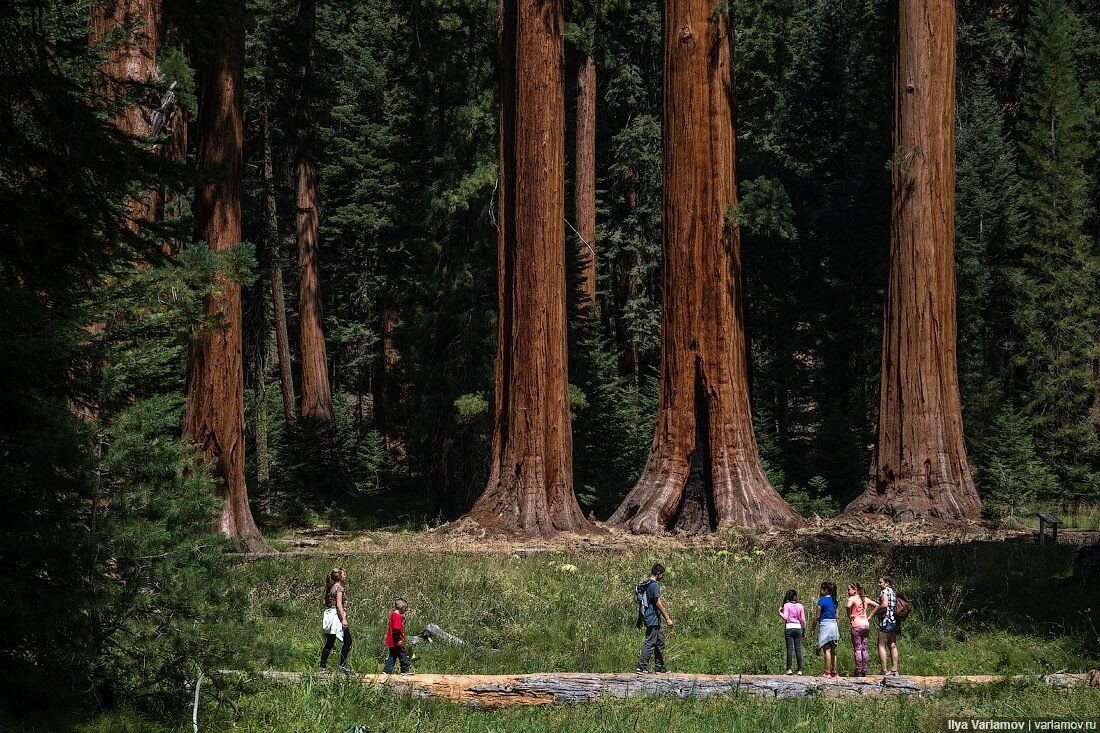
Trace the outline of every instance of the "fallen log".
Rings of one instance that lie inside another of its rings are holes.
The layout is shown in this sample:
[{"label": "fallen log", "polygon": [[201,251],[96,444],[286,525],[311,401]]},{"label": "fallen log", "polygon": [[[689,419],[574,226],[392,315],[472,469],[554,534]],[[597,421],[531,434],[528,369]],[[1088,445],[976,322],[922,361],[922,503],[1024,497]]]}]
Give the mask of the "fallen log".
[{"label": "fallen log", "polygon": [[[589,702],[609,698],[668,696],[683,698],[702,698],[720,695],[743,694],[767,698],[790,698],[818,695],[836,698],[847,698],[871,695],[935,694],[949,685],[971,686],[1016,681],[1038,681],[1055,688],[1088,686],[1089,675],[1061,673],[1038,676],[1027,675],[1003,676],[999,675],[863,677],[824,678],[777,675],[737,675],[597,673],[548,673],[515,675],[452,675],[420,674],[399,676],[376,674],[350,675],[346,679],[378,688],[395,695],[410,695],[417,698],[450,701],[483,708]],[[310,677],[302,673],[275,671],[260,671],[260,678],[283,683],[296,683]]]},{"label": "fallen log", "polygon": [[458,646],[466,645],[466,642],[460,638],[443,630],[438,625],[434,624],[428,624],[420,634],[408,637],[407,643],[411,645],[417,644],[423,641],[430,642],[439,642],[447,645]]}]

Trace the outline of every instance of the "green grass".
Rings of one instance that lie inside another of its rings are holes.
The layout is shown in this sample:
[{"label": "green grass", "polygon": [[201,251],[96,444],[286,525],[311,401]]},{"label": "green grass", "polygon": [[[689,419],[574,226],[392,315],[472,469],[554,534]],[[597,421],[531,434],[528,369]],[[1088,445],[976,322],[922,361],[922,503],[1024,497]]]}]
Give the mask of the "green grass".
[{"label": "green grass", "polygon": [[[811,608],[819,581],[830,579],[842,586],[855,579],[870,587],[878,573],[889,572],[915,603],[902,640],[903,674],[1036,673],[1094,668],[1100,643],[1093,619],[1100,601],[1100,591],[1069,583],[1072,548],[984,544],[959,547],[903,548],[890,555],[835,551],[704,552],[528,555],[392,554],[341,559],[349,574],[350,616],[356,640],[351,662],[359,672],[380,671],[385,617],[395,594],[409,598],[413,612],[406,625],[414,633],[431,621],[471,642],[470,648],[420,647],[414,665],[420,672],[507,673],[558,671],[620,671],[632,669],[642,636],[634,627],[632,588],[656,559],[670,567],[663,594],[677,625],[669,636],[667,657],[673,670],[708,673],[777,673],[783,671],[782,626],[775,612],[785,588],[796,587]],[[894,730],[941,730],[943,715],[967,710],[1012,716],[1058,714],[1095,717],[1100,706],[1095,690],[1059,692],[1033,686],[1004,685],[919,699],[761,701],[736,697],[707,701],[639,700],[486,712],[450,705],[381,698],[372,691],[338,678],[295,686],[260,686],[228,692],[240,715],[208,698],[202,709],[203,731],[342,731],[355,722],[373,731],[628,731],[652,728],[663,730],[863,730],[892,725]],[[241,639],[251,647],[255,667],[308,672],[315,669],[321,641],[319,601],[331,559],[275,557],[238,565],[239,582],[250,587],[250,607],[241,613]],[[145,721],[119,712],[68,730],[84,732],[155,730]],[[851,646],[842,627],[841,672],[852,670]],[[821,662],[809,652],[808,673],[820,672]]]},{"label": "green grass", "polygon": [[1016,509],[1015,520],[1028,527],[1038,528],[1040,523],[1037,514],[1041,512],[1051,513],[1061,518],[1061,528],[1068,529],[1100,530],[1100,506],[1084,505],[1069,508],[1057,506],[1037,505]]},{"label": "green grass", "polygon": [[[775,612],[784,589],[794,586],[811,608],[819,581],[833,579],[842,587],[853,579],[871,587],[878,572],[890,572],[916,605],[902,641],[903,672],[914,674],[989,673],[1036,673],[1061,669],[1084,670],[1099,646],[1092,616],[1100,601],[1096,590],[1067,584],[1073,551],[1060,547],[986,545],[942,548],[912,548],[895,557],[857,556],[810,557],[789,551],[677,553],[659,557],[641,554],[492,556],[446,554],[349,558],[343,562],[350,575],[351,619],[356,635],[355,664],[361,672],[381,670],[381,643],[388,606],[397,594],[408,598],[413,609],[407,625],[414,633],[431,621],[473,643],[471,648],[421,647],[415,667],[424,672],[518,673],[548,671],[618,671],[631,669],[639,640],[631,591],[653,560],[660,559],[671,569],[664,585],[666,604],[678,624],[669,637],[668,657],[673,670],[707,673],[781,673],[782,628]],[[256,666],[305,671],[315,668],[318,653],[321,581],[332,563],[323,559],[295,558],[254,561],[241,578],[253,588],[251,614],[257,646]],[[842,671],[851,669],[850,648],[842,647]]]}]

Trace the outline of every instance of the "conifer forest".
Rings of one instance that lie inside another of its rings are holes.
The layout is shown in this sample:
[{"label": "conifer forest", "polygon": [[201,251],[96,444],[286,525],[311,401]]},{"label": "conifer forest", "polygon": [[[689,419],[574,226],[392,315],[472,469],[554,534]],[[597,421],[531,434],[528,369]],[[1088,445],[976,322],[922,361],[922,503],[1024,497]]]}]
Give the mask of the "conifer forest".
[{"label": "conifer forest", "polygon": [[[144,721],[184,720],[197,674],[266,654],[235,640],[252,634],[223,621],[257,605],[257,582],[241,582],[240,558],[269,558],[309,532],[460,532],[476,538],[630,537],[632,542],[783,535],[854,522],[1008,532],[1042,512],[1100,523],[1100,5],[1093,0],[10,0],[0,4],[0,574],[0,703],[13,712],[41,707],[132,712]],[[227,681],[210,678],[208,715],[246,720]],[[528,722],[534,730],[589,730],[576,722]],[[1077,655],[1100,655],[1100,637]]]}]

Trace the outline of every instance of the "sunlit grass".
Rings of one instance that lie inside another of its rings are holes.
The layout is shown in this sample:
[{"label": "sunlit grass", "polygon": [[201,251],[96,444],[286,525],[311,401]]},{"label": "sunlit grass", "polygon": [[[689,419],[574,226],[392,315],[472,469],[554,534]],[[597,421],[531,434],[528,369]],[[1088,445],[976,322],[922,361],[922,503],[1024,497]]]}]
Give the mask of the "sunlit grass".
[{"label": "sunlit grass", "polygon": [[[1094,622],[1100,590],[1071,584],[1072,547],[990,544],[966,546],[907,548],[867,555],[854,550],[807,553],[795,550],[642,552],[533,554],[525,556],[439,553],[384,554],[339,559],[349,573],[350,616],[356,639],[351,664],[360,672],[380,672],[385,615],[396,594],[409,598],[413,611],[407,624],[413,634],[432,621],[471,643],[467,647],[419,646],[414,665],[419,672],[508,673],[559,671],[622,671],[633,669],[642,634],[634,627],[633,587],[656,559],[670,567],[663,593],[677,626],[669,635],[667,656],[672,670],[708,673],[780,673],[783,668],[782,625],[775,613],[784,590],[794,586],[811,609],[821,580],[834,580],[841,588],[854,579],[871,588],[878,573],[890,573],[915,603],[902,640],[902,672],[910,674],[1029,674],[1096,667],[1100,642]],[[774,702],[735,697],[709,701],[637,700],[492,712],[385,697],[342,678],[310,679],[302,685],[263,685],[224,692],[240,713],[207,694],[201,710],[202,731],[301,733],[344,731],[356,723],[373,732],[432,731],[629,731],[647,729],[693,732],[719,730],[801,731],[942,730],[942,717],[967,711],[992,715],[1071,715],[1095,717],[1100,705],[1095,690],[1055,691],[1036,686],[1000,685],[977,691],[954,691],[932,698],[829,701],[818,697]],[[233,572],[250,590],[250,607],[225,623],[241,624],[241,643],[249,646],[255,667],[308,672],[315,669],[320,648],[320,603],[324,577],[334,560],[299,556],[241,562]],[[150,723],[121,712],[69,730],[85,732],[154,731]],[[852,672],[851,646],[842,624],[841,673]],[[190,731],[189,711],[180,711],[180,722],[161,731]],[[808,673],[820,672],[821,660],[808,651]],[[58,731],[57,725],[28,728]]]}]

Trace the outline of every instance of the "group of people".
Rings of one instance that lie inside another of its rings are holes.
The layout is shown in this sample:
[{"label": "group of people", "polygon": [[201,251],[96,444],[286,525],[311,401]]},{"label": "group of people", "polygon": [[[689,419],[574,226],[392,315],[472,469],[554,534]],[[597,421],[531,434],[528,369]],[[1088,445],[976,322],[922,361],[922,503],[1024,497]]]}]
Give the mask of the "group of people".
[{"label": "group of people", "polygon": [[[868,598],[859,582],[847,585],[847,598],[844,605],[849,624],[855,659],[855,677],[866,676],[869,662],[867,646],[872,622],[877,624],[879,658],[883,675],[894,676],[898,675],[898,651],[897,640],[901,630],[901,620],[893,580],[887,575],[878,578],[878,599]],[[664,604],[661,594],[661,582],[667,570],[659,562],[651,568],[649,576],[635,588],[638,611],[637,626],[646,630],[636,672],[648,674],[652,660],[654,673],[665,672],[665,628],[675,625]],[[348,617],[347,572],[341,568],[333,568],[326,581],[322,629],[325,639],[321,654],[320,671],[326,671],[328,661],[337,641],[341,642],[340,669],[350,675],[352,671],[346,662],[353,642]],[[837,650],[840,640],[838,618],[839,602],[836,583],[826,580],[821,585],[812,626],[817,638],[816,647],[824,655],[825,667],[822,678],[838,677]],[[804,675],[802,649],[807,633],[807,614],[796,590],[792,589],[786,592],[777,614],[783,622],[786,651],[786,674]],[[384,640],[388,655],[382,671],[389,675],[398,664],[402,674],[411,674],[411,662],[407,651],[404,618],[409,604],[402,598],[397,598],[391,611]]]},{"label": "group of people", "polygon": [[[845,605],[853,647],[855,667],[854,676],[861,677],[867,675],[869,660],[867,645],[872,622],[877,620],[879,661],[882,675],[898,676],[898,650],[897,641],[901,628],[901,620],[896,613],[898,598],[889,575],[878,578],[879,594],[877,600],[867,596],[859,582],[848,583]],[[822,677],[838,677],[837,650],[840,640],[838,616],[839,603],[836,584],[830,580],[821,584],[813,626],[817,636],[816,647],[824,655],[825,667]],[[784,621],[786,652],[786,674],[803,674],[802,646],[806,635],[806,613],[796,590],[790,588],[785,595],[777,614]],[[792,660],[797,662],[797,672],[792,665]]]}]

